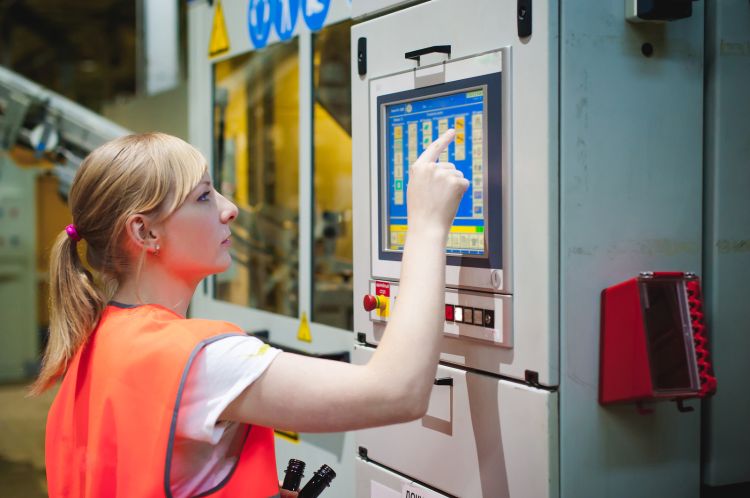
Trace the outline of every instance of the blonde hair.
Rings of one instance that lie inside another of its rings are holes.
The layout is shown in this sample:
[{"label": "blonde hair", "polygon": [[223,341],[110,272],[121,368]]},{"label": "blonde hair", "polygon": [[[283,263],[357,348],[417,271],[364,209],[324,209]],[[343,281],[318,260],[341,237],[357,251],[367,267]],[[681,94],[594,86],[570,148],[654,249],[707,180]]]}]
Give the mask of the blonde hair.
[{"label": "blonde hair", "polygon": [[[91,152],[82,163],[73,182],[69,198],[75,229],[85,244],[86,260],[94,275],[84,265],[76,243],[64,230],[58,236],[51,251],[50,266],[50,316],[49,339],[43,358],[41,371],[31,390],[31,394],[39,394],[51,386],[65,371],[74,354],[86,341],[97,324],[106,305],[124,276],[130,273],[134,265],[126,253],[124,239],[126,220],[133,214],[149,214],[157,224],[175,211],[199,182],[207,170],[206,161],[199,151],[181,139],[161,133],[146,133],[125,136],[106,143]],[[144,252],[135,266],[141,268]]]}]

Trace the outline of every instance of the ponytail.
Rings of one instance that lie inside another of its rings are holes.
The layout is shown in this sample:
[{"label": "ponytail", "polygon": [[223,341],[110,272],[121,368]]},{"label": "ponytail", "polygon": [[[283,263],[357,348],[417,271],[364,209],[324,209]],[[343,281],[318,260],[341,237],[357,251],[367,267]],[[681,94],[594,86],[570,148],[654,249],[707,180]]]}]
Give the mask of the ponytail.
[{"label": "ponytail", "polygon": [[64,231],[57,238],[51,252],[50,263],[50,322],[48,343],[43,357],[41,371],[30,392],[33,396],[44,392],[60,377],[64,374],[70,361],[80,346],[86,341],[98,322],[106,303],[106,298],[103,292],[97,287],[91,274],[84,266],[79,255],[76,240]]},{"label": "ponytail", "polygon": [[[42,393],[64,374],[76,352],[89,338],[99,321],[107,302],[122,282],[140,271],[140,265],[127,250],[123,235],[128,216],[138,213],[154,213],[156,222],[165,218],[182,204],[207,170],[206,161],[198,150],[178,138],[159,133],[148,133],[121,137],[101,145],[86,157],[77,171],[69,193],[69,203],[75,226],[71,225],[56,238],[50,259],[50,326],[48,343],[44,355],[40,374],[30,391],[32,395]],[[85,241],[86,267],[79,254],[78,240]]]}]

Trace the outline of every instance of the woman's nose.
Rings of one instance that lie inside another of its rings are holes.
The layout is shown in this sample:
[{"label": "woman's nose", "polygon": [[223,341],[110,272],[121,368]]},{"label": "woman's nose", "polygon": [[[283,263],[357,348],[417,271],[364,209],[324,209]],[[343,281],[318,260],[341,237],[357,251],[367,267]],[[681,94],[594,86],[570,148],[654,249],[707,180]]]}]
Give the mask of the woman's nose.
[{"label": "woman's nose", "polygon": [[222,222],[227,223],[237,218],[238,213],[238,209],[236,205],[220,194],[223,205],[221,210],[221,214]]}]

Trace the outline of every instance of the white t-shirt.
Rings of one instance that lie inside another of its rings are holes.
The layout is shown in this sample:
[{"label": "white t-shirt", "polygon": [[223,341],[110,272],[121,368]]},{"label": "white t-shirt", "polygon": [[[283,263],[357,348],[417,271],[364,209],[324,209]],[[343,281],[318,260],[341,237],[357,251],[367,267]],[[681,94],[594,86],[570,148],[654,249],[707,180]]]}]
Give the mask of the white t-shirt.
[{"label": "white t-shirt", "polygon": [[247,433],[245,425],[217,420],[225,408],[249,385],[263,373],[280,351],[265,344],[255,337],[238,335],[220,339],[205,346],[196,356],[188,374],[178,414],[170,477],[173,496],[177,498],[193,496],[209,490],[221,483],[231,471],[236,463]]}]

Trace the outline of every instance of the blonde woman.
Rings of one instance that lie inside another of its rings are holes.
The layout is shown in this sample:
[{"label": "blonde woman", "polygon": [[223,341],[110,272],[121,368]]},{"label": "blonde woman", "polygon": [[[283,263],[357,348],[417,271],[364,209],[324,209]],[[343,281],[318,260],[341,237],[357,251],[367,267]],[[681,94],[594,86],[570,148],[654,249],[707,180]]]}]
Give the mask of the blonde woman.
[{"label": "blonde woman", "polygon": [[74,222],[61,232],[52,251],[50,336],[41,373],[32,391],[39,394],[62,377],[62,384],[49,413],[46,438],[46,463],[50,497],[172,497],[203,496],[257,498],[280,496],[271,427],[304,432],[335,432],[395,423],[419,418],[425,413],[438,359],[441,334],[446,236],[468,182],[452,164],[435,162],[454,136],[452,129],[431,145],[411,168],[408,195],[409,234],[404,251],[399,304],[370,363],[361,366],[304,357],[269,348],[231,323],[185,318],[189,302],[201,279],[229,268],[230,225],[238,209],[212,187],[204,157],[193,147],[177,138],[158,133],[125,136],[93,150],[80,167],[69,195]]}]

